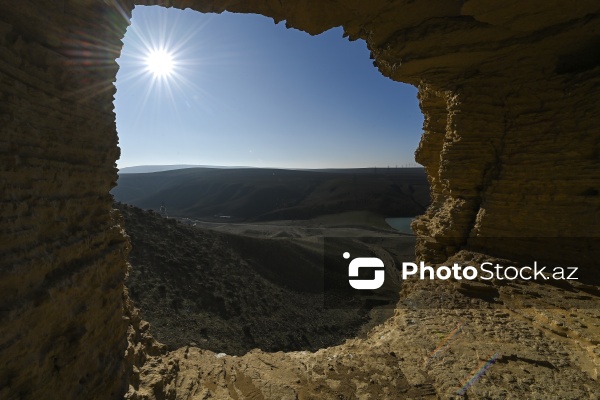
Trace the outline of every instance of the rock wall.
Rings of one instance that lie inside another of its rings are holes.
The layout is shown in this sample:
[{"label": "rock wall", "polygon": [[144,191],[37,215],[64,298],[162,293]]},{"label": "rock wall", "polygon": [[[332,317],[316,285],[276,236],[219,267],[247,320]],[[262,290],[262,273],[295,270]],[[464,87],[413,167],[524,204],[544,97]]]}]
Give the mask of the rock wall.
[{"label": "rock wall", "polygon": [[127,389],[124,356],[127,345],[127,322],[123,316],[123,284],[126,267],[127,241],[112,214],[112,198],[108,193],[116,181],[115,161],[119,155],[112,102],[115,89],[112,84],[118,67],[115,62],[128,21],[102,2],[24,1],[19,3],[0,1],[0,132],[2,198],[0,234],[2,260],[0,270],[0,399],[23,398],[116,398]]},{"label": "rock wall", "polygon": [[[420,257],[443,261],[477,237],[530,238],[485,243],[486,252],[504,255],[543,252],[552,259],[586,260],[586,244],[562,249],[551,255],[535,238],[550,236],[600,237],[600,114],[597,107],[600,100],[600,3],[594,0],[576,2],[464,0],[393,1],[325,0],[286,1],[264,0],[141,1],[137,2],[216,12],[228,11],[259,13],[314,35],[341,24],[350,40],[366,39],[376,66],[389,78],[417,85],[425,120],[423,137],[416,159],[426,167],[432,187],[433,201],[426,215],[414,224],[421,237]],[[0,0],[0,150],[3,200],[1,233],[2,263],[0,267],[0,398],[47,398],[50,392],[57,398],[115,398],[127,391],[127,383],[139,384],[137,365],[145,361],[139,342],[153,346],[123,293],[127,241],[111,208],[110,188],[115,185],[118,151],[112,103],[118,56],[133,2],[125,0],[24,0],[17,3]]]}]

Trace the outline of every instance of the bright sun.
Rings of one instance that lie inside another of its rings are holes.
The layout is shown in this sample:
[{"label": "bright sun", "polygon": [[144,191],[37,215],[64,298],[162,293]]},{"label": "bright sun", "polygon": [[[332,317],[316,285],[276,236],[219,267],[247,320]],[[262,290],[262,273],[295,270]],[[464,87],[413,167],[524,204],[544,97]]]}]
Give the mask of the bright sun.
[{"label": "bright sun", "polygon": [[156,77],[167,77],[171,75],[173,71],[174,64],[172,55],[167,51],[163,49],[157,50],[152,50],[148,55],[145,60],[147,70],[152,73]]}]

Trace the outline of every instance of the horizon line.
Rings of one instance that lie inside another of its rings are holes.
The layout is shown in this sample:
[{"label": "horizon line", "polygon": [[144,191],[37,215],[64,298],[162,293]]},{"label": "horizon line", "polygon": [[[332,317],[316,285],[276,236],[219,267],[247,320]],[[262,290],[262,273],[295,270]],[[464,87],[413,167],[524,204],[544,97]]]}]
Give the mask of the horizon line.
[{"label": "horizon line", "polygon": [[336,166],[314,167],[295,167],[273,166],[262,166],[240,165],[215,165],[193,164],[145,164],[125,166],[121,167],[115,167],[119,170],[130,168],[151,167],[179,167],[183,169],[188,168],[244,168],[267,169],[301,169],[305,170],[316,169],[367,169],[371,168],[386,169],[417,168],[425,168],[421,164],[415,163],[402,163],[404,164],[379,166]]}]

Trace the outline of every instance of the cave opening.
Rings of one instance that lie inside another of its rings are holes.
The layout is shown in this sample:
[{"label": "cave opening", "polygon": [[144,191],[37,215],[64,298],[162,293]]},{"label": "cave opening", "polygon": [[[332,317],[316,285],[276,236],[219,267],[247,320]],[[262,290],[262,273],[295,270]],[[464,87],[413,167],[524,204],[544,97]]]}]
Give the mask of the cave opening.
[{"label": "cave opening", "polygon": [[[3,56],[1,66],[4,178],[6,190],[2,284],[3,312],[0,382],[0,397],[110,398],[123,397],[189,398],[197,394],[225,398],[228,390],[240,397],[384,398],[437,396],[448,392],[465,372],[481,362],[481,355],[502,350],[508,362],[498,362],[483,381],[469,388],[469,397],[488,397],[491,390],[516,396],[587,398],[597,392],[594,317],[584,310],[597,310],[597,287],[585,284],[568,288],[545,284],[539,292],[507,291],[504,300],[527,306],[515,314],[501,309],[459,312],[441,309],[419,310],[397,309],[397,317],[373,333],[372,340],[356,340],[312,354],[268,354],[255,351],[243,358],[222,357],[188,346],[170,354],[160,352],[123,293],[127,244],[109,193],[116,179],[117,140],[111,106],[117,55],[132,1],[108,0],[101,2],[86,1],[2,3],[0,15]],[[430,172],[436,198],[419,233],[441,238],[449,233],[463,239],[472,231],[493,237],[515,232],[524,237],[569,237],[574,246],[553,246],[552,252],[579,262],[594,272],[598,253],[584,238],[599,238],[598,209],[598,59],[584,57],[598,30],[598,2],[582,2],[581,7],[526,6],[517,2],[500,6],[489,1],[377,2],[339,2],[146,1],[201,9],[251,11],[289,20],[291,25],[314,33],[342,24],[351,37],[367,38],[385,75],[418,85],[422,101],[432,100],[423,110],[430,123],[445,123],[445,135],[428,130],[419,156]],[[422,359],[453,328],[460,329],[466,317],[470,322],[459,344],[430,364]],[[439,240],[426,250],[444,257],[456,251],[454,244]],[[556,314],[539,309],[537,301],[555,296]],[[588,300],[591,308],[570,307],[572,297]],[[529,245],[518,239],[507,244],[530,253]],[[482,287],[452,289],[452,294],[481,292]],[[489,250],[504,257],[507,248],[494,243]],[[156,258],[174,259],[180,252],[156,254]],[[230,246],[207,237],[216,250]],[[340,369],[329,362],[344,354]],[[168,293],[168,287],[158,283],[157,294]],[[174,301],[173,309],[183,310],[187,303]],[[406,296],[416,300],[422,291],[414,290]],[[275,298],[255,298],[265,306]],[[215,300],[215,309],[229,305]],[[239,325],[241,333],[255,333]],[[241,280],[244,285],[254,287],[252,281]],[[168,65],[155,70],[159,76]],[[210,327],[199,325],[211,335]]]},{"label": "cave opening", "polygon": [[[316,350],[358,335],[389,316],[398,295],[398,279],[392,278],[385,300],[369,300],[356,307],[323,307],[323,237],[332,236],[378,237],[378,246],[390,258],[407,255],[392,248],[390,237],[398,236],[381,216],[407,220],[424,211],[429,201],[429,189],[424,170],[413,161],[423,122],[414,87],[384,78],[372,64],[364,41],[349,42],[340,27],[314,37],[273,23],[262,16],[236,14],[208,15],[196,11],[136,6],[123,43],[114,104],[121,151],[119,183],[113,192],[133,246],[129,260],[132,267],[126,285],[143,318],[151,323],[154,337],[172,349],[189,345],[229,354],[242,354],[257,347],[267,351]],[[409,238],[409,253],[415,254]],[[358,243],[355,251],[365,251]]]}]

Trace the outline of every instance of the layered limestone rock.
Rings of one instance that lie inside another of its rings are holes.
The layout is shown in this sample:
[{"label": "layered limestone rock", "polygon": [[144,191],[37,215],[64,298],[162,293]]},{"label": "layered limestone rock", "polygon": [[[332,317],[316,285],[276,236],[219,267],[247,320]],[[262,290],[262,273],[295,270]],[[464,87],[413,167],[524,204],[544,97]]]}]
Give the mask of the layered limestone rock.
[{"label": "layered limestone rock", "polygon": [[0,1],[0,131],[2,198],[0,236],[2,263],[0,269],[0,398],[95,398],[102,399],[118,397],[128,386],[124,357],[128,325],[123,312],[124,279],[128,246],[122,230],[114,218],[109,190],[114,186],[116,178],[115,160],[119,155],[112,102],[114,92],[113,81],[118,68],[115,62],[127,21],[102,2],[23,1],[19,3]]},{"label": "layered limestone rock", "polygon": [[[593,397],[598,391],[597,287],[554,288],[453,286],[429,288],[433,283],[406,284],[402,297],[417,305],[423,293],[446,293],[446,302],[434,307],[401,306],[393,319],[372,331],[369,337],[312,354],[252,353],[242,358],[219,357],[198,349],[182,349],[168,355],[154,342],[124,294],[127,244],[108,193],[116,181],[117,140],[112,103],[117,59],[133,3],[126,0],[0,1],[0,139],[3,192],[0,285],[0,398],[116,398],[127,392],[131,398],[219,397],[224,398],[387,398],[435,396],[452,397],[463,378],[491,354],[503,353],[492,374],[468,392],[474,397]],[[553,262],[574,261],[591,270],[597,263],[590,238],[600,238],[600,114],[597,107],[600,100],[600,2],[589,0],[575,2],[464,0],[388,1],[163,0],[137,2],[214,12],[224,11],[258,13],[314,35],[340,25],[351,40],[364,39],[380,72],[393,79],[417,85],[425,119],[424,134],[416,159],[426,167],[432,187],[433,205],[414,225],[421,238],[419,256],[430,261],[443,261],[450,257],[476,258],[464,248],[508,258],[544,257]],[[428,362],[440,339],[466,320],[472,321],[452,349]],[[586,296],[584,308],[551,302],[568,294]],[[551,250],[539,237],[578,237]],[[550,293],[552,297],[535,309],[531,302]],[[445,310],[457,303],[462,311]],[[504,239],[480,241],[481,236]]]}]

